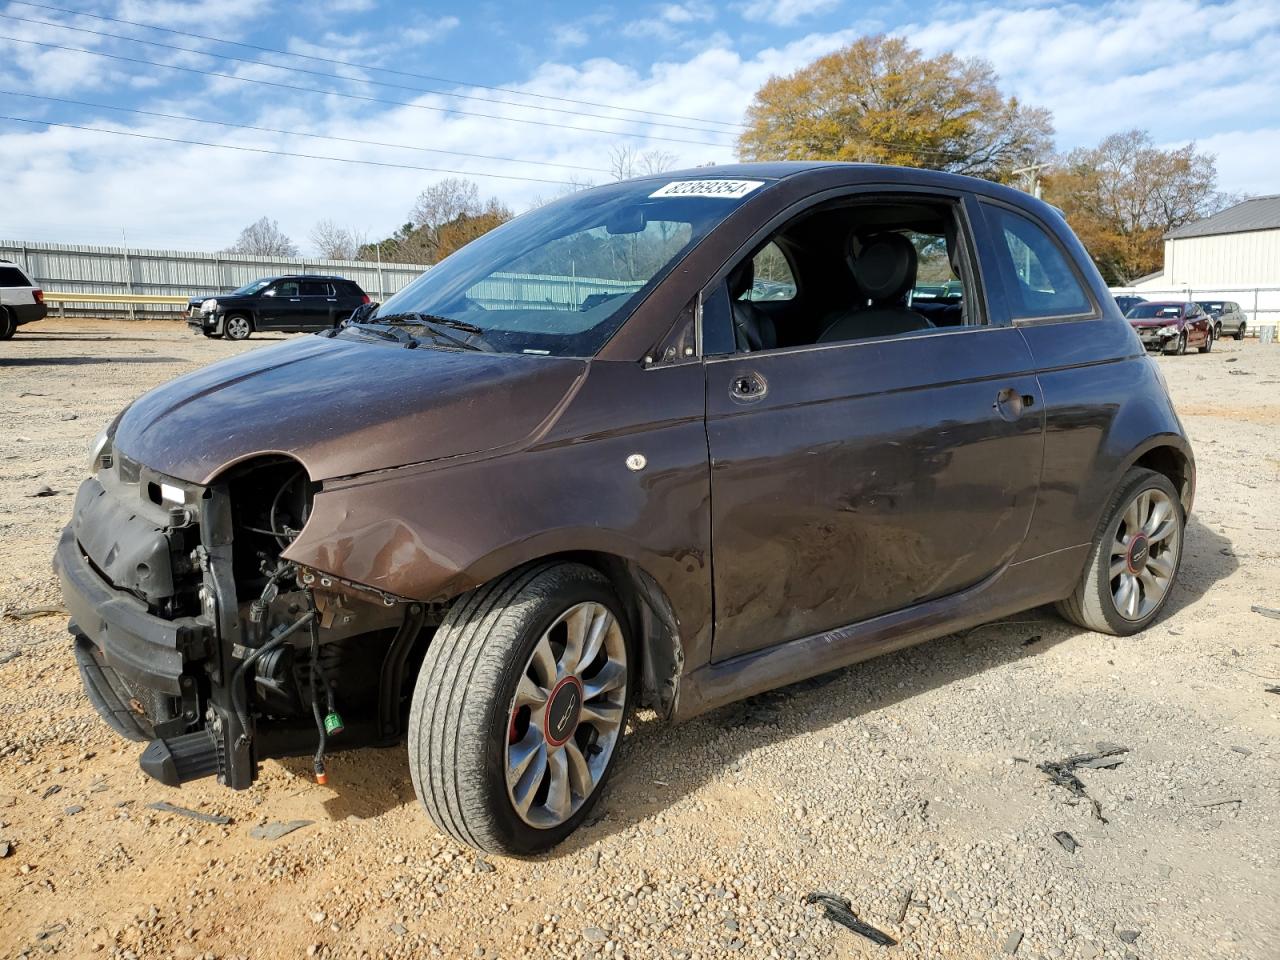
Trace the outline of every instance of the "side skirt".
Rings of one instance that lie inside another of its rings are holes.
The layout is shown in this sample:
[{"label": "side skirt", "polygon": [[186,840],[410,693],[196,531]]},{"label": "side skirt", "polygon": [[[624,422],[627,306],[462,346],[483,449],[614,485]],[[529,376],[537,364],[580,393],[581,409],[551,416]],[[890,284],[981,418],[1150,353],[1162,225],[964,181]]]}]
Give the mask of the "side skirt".
[{"label": "side skirt", "polygon": [[800,638],[714,664],[705,664],[686,675],[681,682],[673,720],[685,720],[728,703],[991,621],[1065,597],[1086,563],[1090,544],[1082,544],[1008,566],[965,591],[812,636]]}]

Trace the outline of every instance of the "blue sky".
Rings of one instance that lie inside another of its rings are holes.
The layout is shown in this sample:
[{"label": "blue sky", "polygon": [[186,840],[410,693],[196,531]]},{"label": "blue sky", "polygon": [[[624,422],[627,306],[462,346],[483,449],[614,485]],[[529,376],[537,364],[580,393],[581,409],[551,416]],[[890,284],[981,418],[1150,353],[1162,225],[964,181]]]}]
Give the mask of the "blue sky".
[{"label": "blue sky", "polygon": [[[115,245],[124,231],[131,245],[207,249],[226,247],[246,222],[270,215],[306,250],[313,223],[327,217],[372,236],[384,236],[405,220],[416,193],[446,173],[390,167],[366,167],[249,152],[257,148],[462,171],[519,211],[576,183],[606,181],[617,148],[666,152],[679,165],[732,161],[735,128],[758,85],[870,32],[898,33],[932,54],[945,50],[991,60],[1007,92],[1053,111],[1059,149],[1095,142],[1107,133],[1140,126],[1169,146],[1193,140],[1217,157],[1224,190],[1280,193],[1280,3],[1270,0],[1071,4],[1018,1],[866,4],[848,0],[755,0],[598,4],[575,2],[396,3],[389,0],[319,0],[307,4],[269,0],[43,0],[46,8],[0,0],[0,35],[33,42],[0,41],[0,115],[157,136],[239,145],[244,153],[0,119],[0,236]],[[47,9],[71,9],[384,70],[338,66]],[[189,48],[189,52],[105,37],[85,29]],[[244,130],[173,119],[182,116],[268,128]],[[76,53],[48,45],[80,48],[149,63]],[[316,137],[340,137],[400,146],[331,141]],[[349,96],[315,94],[291,88],[320,88]]]}]

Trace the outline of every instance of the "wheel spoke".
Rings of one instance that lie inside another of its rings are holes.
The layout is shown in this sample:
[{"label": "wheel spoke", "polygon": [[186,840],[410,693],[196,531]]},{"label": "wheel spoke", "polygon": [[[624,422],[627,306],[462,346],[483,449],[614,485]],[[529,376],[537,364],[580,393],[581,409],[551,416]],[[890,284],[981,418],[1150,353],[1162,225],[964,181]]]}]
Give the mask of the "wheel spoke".
[{"label": "wheel spoke", "polygon": [[1164,521],[1151,532],[1148,537],[1150,543],[1157,543],[1166,540],[1176,531],[1177,527],[1176,519],[1172,517],[1167,517]]},{"label": "wheel spoke", "polygon": [[1166,580],[1172,575],[1172,564],[1164,554],[1150,556],[1147,562],[1147,569],[1159,580]]},{"label": "wheel spoke", "polygon": [[1134,533],[1138,532],[1141,527],[1141,517],[1139,507],[1139,498],[1135,498],[1126,509],[1124,513],[1123,518],[1126,534],[1126,539],[1131,538]]},{"label": "wheel spoke", "polygon": [[564,619],[566,630],[566,644],[559,661],[559,675],[577,672],[583,648],[589,630],[593,623],[593,615],[596,609],[593,605],[582,604],[572,609]]},{"label": "wheel spoke", "polygon": [[1157,602],[1163,594],[1163,587],[1149,569],[1144,569],[1140,575],[1140,579],[1144,590],[1144,602],[1143,606],[1148,608]]},{"label": "wheel spoke", "polygon": [[1118,611],[1127,616],[1133,616],[1130,612],[1131,608],[1136,606],[1137,594],[1137,582],[1134,576],[1126,572],[1120,576],[1120,583],[1114,594],[1114,598]]},{"label": "wheel spoke", "polygon": [[1116,558],[1114,554],[1109,573],[1109,580],[1113,580],[1127,571],[1127,564],[1126,560],[1123,556]]},{"label": "wheel spoke", "polygon": [[569,817],[572,807],[569,779],[569,763],[564,750],[558,750],[548,756],[549,787],[545,804],[548,811],[555,819],[557,823],[562,822]]},{"label": "wheel spoke", "polygon": [[579,723],[589,723],[603,730],[610,730],[620,725],[622,717],[622,706],[603,701],[585,703],[581,709]]},{"label": "wheel spoke", "polygon": [[564,747],[563,752],[567,759],[569,780],[573,791],[580,797],[586,798],[594,788],[595,779],[587,759],[582,753],[575,741],[571,740]]},{"label": "wheel spoke", "polygon": [[606,635],[614,623],[612,615],[604,607],[597,607],[585,644],[573,669],[580,672],[590,666],[596,658]]},{"label": "wheel spoke", "polygon": [[534,648],[530,663],[538,677],[539,685],[545,689],[553,688],[558,678],[557,663],[548,636],[544,633]]},{"label": "wheel spoke", "polygon": [[1161,497],[1154,505],[1142,528],[1149,540],[1157,539],[1156,533],[1161,526],[1173,513],[1173,508],[1170,502]]},{"label": "wheel spoke", "polygon": [[541,733],[535,728],[531,726],[522,740],[515,744],[510,745],[508,749],[508,777],[509,781],[519,782],[534,760],[540,753],[545,755],[545,742]]},{"label": "wheel spoke", "polygon": [[527,816],[534,798],[540,787],[548,769],[548,758],[544,744],[539,744],[530,763],[524,773],[511,789],[513,803],[518,812],[523,816]]},{"label": "wheel spoke", "polygon": [[548,691],[537,684],[526,675],[522,675],[518,684],[514,704],[515,708],[526,706],[530,707],[531,711],[535,711],[545,705],[549,695]]},{"label": "wheel spoke", "polygon": [[620,664],[610,660],[593,678],[583,680],[584,701],[589,702],[606,693],[619,688],[625,684],[626,678],[625,668]]}]

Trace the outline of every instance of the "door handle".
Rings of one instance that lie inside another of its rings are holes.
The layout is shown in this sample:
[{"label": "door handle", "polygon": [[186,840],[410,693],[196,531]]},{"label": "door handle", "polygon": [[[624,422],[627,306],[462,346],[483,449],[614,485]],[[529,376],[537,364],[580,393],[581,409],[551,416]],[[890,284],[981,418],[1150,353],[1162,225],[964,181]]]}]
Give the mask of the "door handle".
[{"label": "door handle", "polygon": [[1034,394],[1019,394],[1014,388],[1008,387],[999,391],[992,408],[1004,419],[1009,420],[1017,419],[1025,410],[1034,406],[1035,398]]},{"label": "door handle", "polygon": [[767,391],[766,381],[760,375],[752,372],[735,375],[730,387],[731,396],[738,400],[745,401],[754,401],[763,397]]},{"label": "door handle", "polygon": [[300,302],[300,298],[292,298],[291,297],[290,302]]}]

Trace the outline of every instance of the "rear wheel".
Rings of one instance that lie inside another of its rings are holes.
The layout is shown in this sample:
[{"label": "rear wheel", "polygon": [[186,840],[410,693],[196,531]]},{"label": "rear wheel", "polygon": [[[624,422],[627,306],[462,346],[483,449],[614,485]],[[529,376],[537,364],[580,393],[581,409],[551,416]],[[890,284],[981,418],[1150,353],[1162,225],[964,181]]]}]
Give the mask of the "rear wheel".
[{"label": "rear wheel", "polygon": [[1235,341],[1241,341],[1244,339],[1246,327],[1246,323],[1242,322],[1239,326],[1234,336]]},{"label": "rear wheel", "polygon": [[1141,631],[1157,617],[1167,600],[1179,567],[1185,518],[1179,497],[1170,480],[1159,473],[1135,467],[1124,476],[1103,517],[1081,579],[1071,596],[1057,604],[1057,611],[1066,619],[1089,630],[1123,636]]},{"label": "rear wheel", "polygon": [[247,316],[240,314],[235,314],[226,317],[224,321],[224,334],[226,338],[235,341],[243,340],[249,337],[252,330],[251,320]]},{"label": "rear wheel", "polygon": [[16,330],[16,324],[11,313],[6,309],[0,306],[0,340],[8,340],[12,338]]},{"label": "rear wheel", "polygon": [[415,687],[408,730],[410,769],[417,796],[437,826],[458,841],[493,853],[527,855],[547,850],[568,836],[588,815],[611,771],[631,703],[630,647],[618,601],[608,581],[593,569],[579,564],[557,563],[521,568],[458,599],[433,637]]}]

